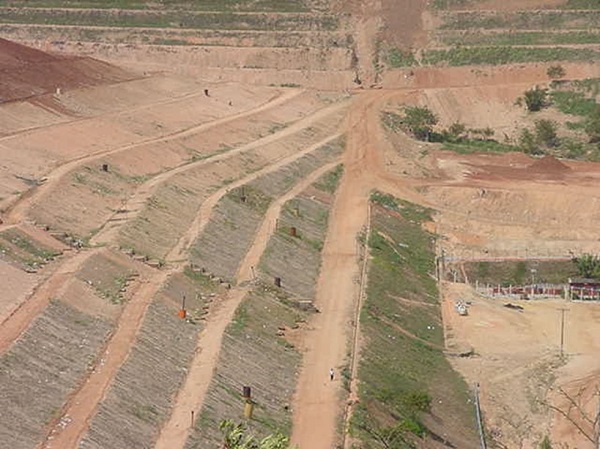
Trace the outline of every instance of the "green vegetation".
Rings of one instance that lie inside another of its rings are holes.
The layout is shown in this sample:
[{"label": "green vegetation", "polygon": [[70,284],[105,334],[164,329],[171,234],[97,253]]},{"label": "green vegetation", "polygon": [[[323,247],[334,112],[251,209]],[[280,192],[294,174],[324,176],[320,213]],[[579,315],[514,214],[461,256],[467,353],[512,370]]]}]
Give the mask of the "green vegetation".
[{"label": "green vegetation", "polygon": [[589,44],[600,43],[600,33],[589,31],[558,32],[526,31],[517,32],[493,31],[481,32],[481,31],[469,29],[468,31],[443,31],[439,33],[438,38],[445,44],[451,46],[457,45],[464,46],[513,46],[536,45],[585,44]]},{"label": "green vegetation", "polygon": [[386,57],[386,61],[389,66],[393,68],[414,66],[418,64],[414,56],[414,54],[410,51],[404,51],[397,48],[392,48],[387,51]]},{"label": "green vegetation", "polygon": [[401,123],[414,137],[420,140],[428,141],[433,130],[433,126],[437,125],[438,119],[432,111],[428,107],[411,106],[407,106],[403,108],[404,116]]},{"label": "green vegetation", "polygon": [[524,94],[523,100],[527,109],[531,112],[535,112],[540,111],[543,107],[547,106],[548,90],[537,86],[535,88],[527,90]]},{"label": "green vegetation", "polygon": [[271,0],[257,0],[250,2],[243,0],[194,0],[185,2],[180,0],[163,0],[159,3],[146,0],[30,0],[26,2],[10,0],[4,0],[0,2],[1,7],[21,7],[26,6],[32,8],[67,8],[90,9],[123,9],[146,10],[157,10],[165,8],[170,9],[196,11],[232,11],[297,12],[310,11],[305,1]]},{"label": "green vegetation", "polygon": [[600,278],[600,257],[587,253],[573,259],[573,261],[576,265],[580,276],[587,278]]},{"label": "green vegetation", "polygon": [[591,10],[596,9],[600,9],[600,3],[596,0],[568,0],[566,4],[562,8],[569,9],[587,9]]},{"label": "green vegetation", "polygon": [[[600,142],[600,107],[595,98],[600,90],[600,79],[590,79],[581,81],[574,82],[569,85],[569,90],[558,90],[551,93],[552,104],[563,113],[583,117],[582,121],[568,124],[571,129],[581,129],[587,134],[589,142],[595,144]],[[596,145],[583,150],[592,153],[598,157],[598,153],[600,153],[600,148]]]},{"label": "green vegetation", "polygon": [[0,10],[0,21],[8,24],[13,23],[90,26],[119,27],[129,27],[207,29],[246,30],[331,30],[337,29],[338,21],[334,16],[297,14],[292,13],[283,15],[264,15],[251,13],[229,12],[202,12],[169,10],[165,11],[155,10],[143,12],[124,10],[116,14],[110,10],[27,9],[12,9]]},{"label": "green vegetation", "polygon": [[344,168],[342,164],[339,164],[334,170],[330,171],[324,175],[315,182],[314,186],[318,189],[331,194],[335,193],[338,185],[342,177]]},{"label": "green vegetation", "polygon": [[563,78],[566,74],[566,72],[564,68],[560,65],[551,65],[547,70],[547,74],[550,78],[555,79]]},{"label": "green vegetation", "polygon": [[38,268],[57,256],[61,253],[48,248],[34,241],[28,236],[16,228],[12,228],[5,231],[0,234],[0,249],[4,257],[9,260],[33,269]]},{"label": "green vegetation", "polygon": [[435,9],[449,9],[455,7],[463,7],[467,6],[472,3],[472,0],[433,0],[432,5]]},{"label": "green vegetation", "polygon": [[539,448],[542,449],[552,449],[552,446],[550,438],[546,435],[541,442]]},{"label": "green vegetation", "polygon": [[282,434],[278,433],[268,436],[260,440],[250,433],[245,424],[235,424],[229,420],[225,420],[220,423],[219,427],[223,435],[223,448],[228,449],[287,449],[289,446],[289,439]]},{"label": "green vegetation", "polygon": [[567,48],[563,47],[549,48],[540,48],[497,46],[490,47],[458,47],[445,50],[429,50],[424,52],[423,63],[431,65],[446,63],[451,66],[476,65],[498,65],[514,63],[531,62],[576,61],[593,61],[600,60],[600,52],[594,49],[586,48]]},{"label": "green vegetation", "polygon": [[452,369],[443,354],[443,337],[434,271],[433,236],[422,229],[422,223],[431,219],[431,210],[376,192],[370,197],[373,204],[372,231],[369,240],[371,258],[368,277],[367,298],[361,314],[361,324],[366,342],[359,367],[360,403],[351,421],[351,432],[363,441],[365,447],[411,448],[419,437],[434,435],[439,431],[433,419],[426,426],[424,417],[429,414],[443,418],[446,424],[460,430],[463,440],[450,443],[459,448],[462,442],[475,440],[475,426],[473,411],[468,404],[467,385]]},{"label": "green vegetation", "polygon": [[477,281],[482,284],[487,284],[507,286],[528,283],[565,283],[569,277],[577,276],[577,268],[575,262],[568,260],[526,260],[528,261],[474,262],[468,262],[464,263],[465,271],[470,282]]},{"label": "green vegetation", "polygon": [[447,12],[442,15],[443,23],[440,29],[452,29],[456,30],[473,29],[541,30],[596,29],[600,26],[600,11],[578,11],[574,10],[566,11],[540,11],[493,12],[475,11]]}]

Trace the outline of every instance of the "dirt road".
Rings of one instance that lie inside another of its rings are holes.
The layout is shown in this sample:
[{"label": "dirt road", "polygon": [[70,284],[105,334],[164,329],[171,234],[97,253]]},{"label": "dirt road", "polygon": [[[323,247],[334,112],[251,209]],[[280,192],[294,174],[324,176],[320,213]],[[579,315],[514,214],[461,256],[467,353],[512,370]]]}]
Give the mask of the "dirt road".
[{"label": "dirt road", "polygon": [[[257,266],[269,240],[275,229],[276,221],[284,204],[289,200],[295,197],[325,173],[335,167],[340,162],[336,161],[321,167],[305,178],[292,189],[271,204],[249,250],[240,265],[236,279],[238,284],[209,314],[209,319],[199,338],[195,356],[190,367],[184,386],[179,392],[170,419],[162,429],[154,449],[176,449],[183,448],[190,432],[190,412],[193,411],[199,414],[219,358],[223,334],[227,326],[231,321],[237,308],[243,300],[248,291],[246,283],[253,279],[252,268]],[[202,223],[206,225],[207,220]]]},{"label": "dirt road", "polygon": [[[293,430],[291,441],[302,449],[329,449],[334,445],[336,434],[336,420],[341,408],[339,399],[342,391],[339,370],[344,365],[348,341],[352,327],[354,306],[359,290],[356,280],[360,275],[359,262],[360,249],[357,238],[367,221],[369,194],[374,185],[372,176],[378,165],[378,159],[372,150],[373,113],[378,122],[377,103],[383,99],[385,94],[377,92],[362,95],[356,98],[350,110],[348,121],[347,149],[344,158],[345,171],[331,211],[328,232],[323,251],[323,261],[318,283],[315,303],[321,313],[315,315],[310,323],[310,330],[305,339],[306,347],[294,402]],[[329,378],[329,371],[332,367],[337,374],[333,383]]]}]

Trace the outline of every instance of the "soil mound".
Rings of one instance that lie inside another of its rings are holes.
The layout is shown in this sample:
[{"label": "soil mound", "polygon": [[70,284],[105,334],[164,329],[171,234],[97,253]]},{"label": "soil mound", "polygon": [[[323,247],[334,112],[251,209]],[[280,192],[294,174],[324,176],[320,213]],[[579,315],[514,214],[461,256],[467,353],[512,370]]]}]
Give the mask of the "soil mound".
[{"label": "soil mound", "polygon": [[545,156],[538,160],[537,160],[527,168],[528,171],[532,171],[537,173],[550,174],[558,174],[563,173],[570,170],[570,167],[561,162],[553,156]]},{"label": "soil mound", "polygon": [[25,99],[49,93],[55,93],[57,88],[64,90],[81,87],[123,81],[136,78],[133,74],[128,73],[121,69],[101,61],[86,57],[75,57],[54,55],[0,38],[0,103]]}]

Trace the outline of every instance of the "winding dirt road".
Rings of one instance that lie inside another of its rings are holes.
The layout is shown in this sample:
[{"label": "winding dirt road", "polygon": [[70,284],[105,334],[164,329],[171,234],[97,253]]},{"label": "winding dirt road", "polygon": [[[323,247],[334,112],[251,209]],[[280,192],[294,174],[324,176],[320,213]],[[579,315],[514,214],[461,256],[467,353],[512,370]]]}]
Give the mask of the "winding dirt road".
[{"label": "winding dirt road", "polygon": [[[183,448],[191,430],[189,426],[191,410],[199,415],[219,357],[223,335],[227,326],[232,320],[236,310],[248,292],[247,283],[252,280],[252,267],[257,266],[271,236],[274,232],[276,221],[284,204],[299,194],[326,172],[334,168],[340,162],[336,161],[323,166],[313,172],[284,195],[280,197],[272,203],[266,213],[262,223],[255,235],[255,239],[239,267],[236,278],[237,285],[209,314],[209,319],[199,338],[196,354],[191,364],[185,384],[179,392],[170,418],[161,431],[154,449],[178,449]],[[206,225],[209,220],[204,220],[202,228]]]}]

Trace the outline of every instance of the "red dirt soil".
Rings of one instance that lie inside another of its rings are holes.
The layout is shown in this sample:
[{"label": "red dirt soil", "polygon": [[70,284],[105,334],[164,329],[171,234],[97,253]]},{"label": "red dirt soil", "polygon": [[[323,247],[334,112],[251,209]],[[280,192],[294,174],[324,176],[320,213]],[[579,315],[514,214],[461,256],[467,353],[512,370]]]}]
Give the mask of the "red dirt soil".
[{"label": "red dirt soil", "polygon": [[0,38],[0,103],[24,99],[55,92],[57,88],[64,90],[87,86],[119,82],[136,78],[136,76],[116,67],[101,61],[88,57],[58,56],[28,47]]}]

